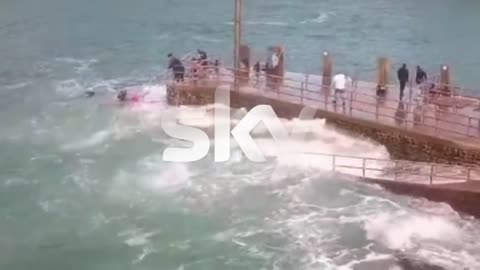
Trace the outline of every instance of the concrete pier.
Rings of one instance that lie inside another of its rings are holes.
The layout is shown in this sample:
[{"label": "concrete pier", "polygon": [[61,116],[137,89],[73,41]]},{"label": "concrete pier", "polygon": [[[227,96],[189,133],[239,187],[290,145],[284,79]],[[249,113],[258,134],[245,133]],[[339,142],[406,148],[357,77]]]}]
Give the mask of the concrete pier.
[{"label": "concrete pier", "polygon": [[[391,154],[398,159],[455,164],[480,164],[480,129],[477,108],[478,101],[470,98],[437,96],[418,102],[406,100],[398,101],[398,87],[391,85],[386,93],[380,97],[376,95],[376,83],[358,81],[355,87],[347,89],[345,106],[333,104],[331,95],[322,87],[323,77],[316,75],[308,75],[308,83],[305,74],[286,73],[284,79],[284,83],[279,88],[270,88],[260,85],[243,84],[238,90],[231,93],[231,105],[235,107],[243,107],[250,109],[260,104],[270,104],[279,117],[288,118],[296,118],[303,107],[308,106],[317,110],[316,117],[327,119],[328,123],[333,124],[342,129],[369,137],[385,145]],[[230,89],[233,81],[230,71],[224,69],[221,77],[199,81],[192,85],[187,82],[183,84],[173,84],[168,86],[168,97],[171,104],[204,104],[213,103],[215,89],[221,87]]]},{"label": "concrete pier", "polygon": [[[261,104],[269,104],[280,118],[295,118],[306,105],[316,110],[315,117],[327,119],[327,123],[351,133],[371,138],[385,145],[394,159],[433,163],[437,166],[446,166],[444,175],[439,178],[433,166],[412,170],[418,173],[411,174],[412,168],[422,163],[411,163],[406,169],[395,166],[393,180],[388,177],[388,169],[379,177],[373,178],[364,174],[348,174],[357,176],[366,181],[379,184],[394,192],[424,197],[436,201],[447,202],[458,210],[480,217],[480,211],[474,206],[480,203],[480,154],[480,127],[477,109],[479,101],[470,97],[437,95],[431,97],[427,95],[416,98],[414,93],[409,94],[407,89],[406,97],[413,97],[400,102],[398,86],[387,85],[385,93],[377,96],[378,83],[358,81],[348,88],[345,97],[345,105],[332,104],[331,89],[324,87],[324,80],[322,76],[291,73],[285,73],[281,85],[267,86],[268,75],[260,84],[244,83],[234,90],[232,70],[224,68],[219,75],[193,82],[171,83],[167,85],[167,99],[170,104],[203,105],[214,103],[215,91],[220,88],[230,91],[230,103],[232,107],[250,109]],[[431,170],[422,176],[417,171]],[[418,88],[411,88],[412,92],[419,92]]]}]

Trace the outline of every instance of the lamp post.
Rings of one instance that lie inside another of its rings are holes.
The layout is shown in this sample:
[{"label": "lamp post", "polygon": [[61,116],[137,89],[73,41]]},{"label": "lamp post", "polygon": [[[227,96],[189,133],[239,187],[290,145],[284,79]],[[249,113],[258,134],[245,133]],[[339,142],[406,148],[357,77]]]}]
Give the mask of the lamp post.
[{"label": "lamp post", "polygon": [[238,86],[238,72],[240,69],[240,48],[242,36],[242,18],[243,0],[235,0],[235,6],[234,29],[234,81],[234,85],[236,90]]}]

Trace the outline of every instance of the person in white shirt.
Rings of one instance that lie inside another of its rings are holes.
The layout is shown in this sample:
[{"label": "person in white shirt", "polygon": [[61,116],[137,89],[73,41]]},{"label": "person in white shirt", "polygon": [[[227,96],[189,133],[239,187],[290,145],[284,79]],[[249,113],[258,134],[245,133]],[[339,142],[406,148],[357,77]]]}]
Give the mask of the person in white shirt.
[{"label": "person in white shirt", "polygon": [[342,105],[345,105],[345,96],[346,84],[352,80],[344,74],[340,73],[334,76],[332,80],[333,84],[334,94],[333,103],[336,104],[337,99],[337,95],[341,95],[340,96],[342,100]]},{"label": "person in white shirt", "polygon": [[272,62],[271,60],[272,64],[273,68],[274,68],[278,65],[279,59],[276,53],[273,53],[272,56]]}]

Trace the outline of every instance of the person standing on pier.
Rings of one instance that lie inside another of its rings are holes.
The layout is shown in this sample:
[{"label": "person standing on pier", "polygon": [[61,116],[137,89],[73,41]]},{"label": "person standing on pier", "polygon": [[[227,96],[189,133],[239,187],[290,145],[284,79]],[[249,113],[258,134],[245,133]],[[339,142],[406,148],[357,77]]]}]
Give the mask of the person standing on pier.
[{"label": "person standing on pier", "polygon": [[260,63],[258,60],[254,65],[254,67],[253,67],[256,79],[256,83],[257,85],[259,84],[260,68]]},{"label": "person standing on pier", "polygon": [[409,74],[406,64],[402,64],[402,66],[399,70],[398,68],[397,74],[400,85],[400,100],[403,100],[405,86],[409,79]]},{"label": "person standing on pier", "polygon": [[427,75],[425,71],[418,65],[417,64],[416,71],[416,84],[419,85],[426,81],[427,79]]},{"label": "person standing on pier", "polygon": [[347,81],[351,81],[351,79],[344,74],[340,73],[334,76],[332,80],[333,82],[334,96],[333,100],[333,104],[337,104],[337,95],[341,95],[340,96],[342,100],[342,104],[344,107],[345,103],[345,95],[344,97]]},{"label": "person standing on pier", "polygon": [[168,69],[172,69],[174,75],[174,79],[178,82],[182,81],[183,83],[184,78],[185,68],[182,63],[178,58],[174,57],[172,53],[170,53],[168,54],[169,62]]},{"label": "person standing on pier", "polygon": [[194,56],[191,61],[191,74],[194,81],[195,83],[199,76],[200,66],[200,65],[197,59]]},{"label": "person standing on pier", "polygon": [[197,48],[197,52],[199,56],[198,58],[200,63],[200,65],[204,66],[208,66],[208,60],[207,53],[205,51],[198,49]]},{"label": "person standing on pier", "polygon": [[420,99],[421,101],[422,96],[424,96],[426,91],[428,91],[429,86],[427,82],[427,75],[425,71],[418,65],[416,67],[416,74],[415,81],[417,85],[417,88],[415,92],[415,100],[419,105]]},{"label": "person standing on pier", "polygon": [[214,62],[215,74],[217,77],[218,78],[220,71],[220,63],[218,59],[217,58]]}]

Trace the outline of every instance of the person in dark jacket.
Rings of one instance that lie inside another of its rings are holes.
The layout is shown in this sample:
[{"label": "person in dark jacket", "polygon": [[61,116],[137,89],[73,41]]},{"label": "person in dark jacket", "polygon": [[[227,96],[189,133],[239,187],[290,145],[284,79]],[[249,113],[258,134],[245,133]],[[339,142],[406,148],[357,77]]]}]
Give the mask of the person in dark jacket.
[{"label": "person in dark jacket", "polygon": [[217,77],[218,76],[220,71],[220,63],[218,59],[217,58],[214,62],[215,73]]},{"label": "person in dark jacket", "polygon": [[259,83],[260,69],[261,71],[260,63],[258,60],[254,65],[254,67],[253,67],[256,79],[256,83],[258,84]]},{"label": "person in dark jacket", "polygon": [[169,55],[168,53],[169,62],[168,69],[172,69],[174,76],[175,80],[178,82],[183,81],[184,79],[185,68],[182,63],[179,59],[175,57],[170,53]]},{"label": "person in dark jacket", "polygon": [[416,71],[416,84],[421,84],[427,80],[427,75],[425,71],[419,66],[417,64]]},{"label": "person in dark jacket", "polygon": [[199,56],[199,61],[202,66],[207,66],[208,64],[208,60],[207,53],[205,51],[198,49],[197,48],[197,52]]},{"label": "person in dark jacket", "polygon": [[403,98],[405,86],[409,79],[409,74],[406,64],[402,64],[402,66],[399,70],[398,68],[397,74],[400,85],[400,100],[404,99]]}]

